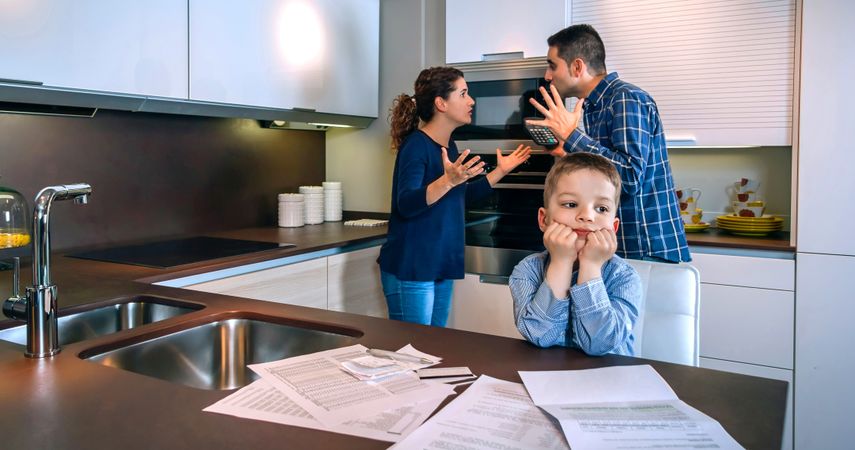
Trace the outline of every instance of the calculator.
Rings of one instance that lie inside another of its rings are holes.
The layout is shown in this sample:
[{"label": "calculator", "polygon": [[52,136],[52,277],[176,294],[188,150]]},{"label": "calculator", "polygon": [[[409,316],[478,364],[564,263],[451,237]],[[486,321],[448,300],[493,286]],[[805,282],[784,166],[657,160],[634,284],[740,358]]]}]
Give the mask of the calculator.
[{"label": "calculator", "polygon": [[526,118],[524,120],[525,128],[535,143],[549,149],[555,148],[559,142],[558,140],[549,128],[541,125],[533,125],[528,123],[527,120],[540,120],[540,118]]}]

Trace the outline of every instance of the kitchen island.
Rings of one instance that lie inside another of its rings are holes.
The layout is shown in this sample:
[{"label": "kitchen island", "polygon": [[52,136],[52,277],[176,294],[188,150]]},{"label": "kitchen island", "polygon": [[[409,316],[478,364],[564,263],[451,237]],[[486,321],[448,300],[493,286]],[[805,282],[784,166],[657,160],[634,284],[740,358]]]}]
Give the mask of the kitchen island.
[{"label": "kitchen island", "polygon": [[[87,305],[127,296],[153,295],[197,303],[205,308],[148,325],[67,345],[55,358],[40,360],[23,358],[23,347],[0,340],[0,405],[0,427],[4,448],[268,448],[381,449],[390,443],[203,412],[203,408],[233,392],[197,389],[82,360],[79,355],[134,343],[213,321],[234,318],[250,318],[350,334],[355,342],[369,347],[395,349],[409,343],[420,350],[443,357],[443,365],[470,367],[473,372],[519,383],[518,370],[560,370],[649,363],[665,378],[681,399],[717,420],[745,448],[776,448],[780,447],[787,386],[784,382],[619,356],[589,357],[575,350],[560,348],[538,349],[523,341],[457,330],[429,327],[339,312],[266,302],[150,284],[159,281],[290,255],[380,240],[386,229],[347,229],[339,223],[293,230],[271,228],[222,233],[217,236],[297,243],[297,248],[274,250],[168,270],[56,257],[52,269],[59,292],[59,308],[86,309]],[[9,288],[6,278],[0,288]],[[29,279],[25,269],[22,283]]]}]

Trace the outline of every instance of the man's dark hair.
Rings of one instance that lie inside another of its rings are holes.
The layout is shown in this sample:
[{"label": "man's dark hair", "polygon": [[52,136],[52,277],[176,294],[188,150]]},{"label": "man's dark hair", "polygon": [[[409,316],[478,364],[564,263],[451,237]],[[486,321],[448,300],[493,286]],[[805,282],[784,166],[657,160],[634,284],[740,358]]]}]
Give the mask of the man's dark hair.
[{"label": "man's dark hair", "polygon": [[569,66],[576,57],[582,59],[593,72],[591,75],[600,75],[606,73],[605,58],[605,47],[602,40],[597,32],[591,25],[585,24],[576,24],[568,27],[550,36],[547,41],[549,46],[553,46],[557,48],[559,56],[566,61]]}]

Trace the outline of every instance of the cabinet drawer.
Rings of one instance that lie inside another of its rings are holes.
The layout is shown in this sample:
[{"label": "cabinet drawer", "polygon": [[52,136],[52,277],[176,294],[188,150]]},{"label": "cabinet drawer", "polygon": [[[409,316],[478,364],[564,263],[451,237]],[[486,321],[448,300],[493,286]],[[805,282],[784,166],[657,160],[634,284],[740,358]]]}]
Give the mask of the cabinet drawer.
[{"label": "cabinet drawer", "polygon": [[384,318],[388,317],[386,303],[380,280],[380,271],[379,266],[376,262],[380,251],[380,246],[376,246],[351,252],[328,256],[328,306],[330,310],[347,312]]},{"label": "cabinet drawer", "polygon": [[186,286],[186,289],[223,294],[268,301],[327,309],[327,258],[318,258],[302,262],[197,284]]},{"label": "cabinet drawer", "polygon": [[452,308],[447,327],[463,330],[508,337],[519,339],[523,339],[516,327],[513,314],[513,301],[508,284],[481,283],[479,275],[471,274],[466,274],[464,279],[455,281],[454,286]]},{"label": "cabinet drawer", "polygon": [[692,253],[693,260],[691,264],[699,270],[701,283],[711,283],[728,285],[794,291],[795,265],[795,260],[754,257],[736,256]]},{"label": "cabinet drawer", "polygon": [[794,292],[705,284],[701,284],[700,332],[700,356],[787,369],[793,369],[794,318]]}]

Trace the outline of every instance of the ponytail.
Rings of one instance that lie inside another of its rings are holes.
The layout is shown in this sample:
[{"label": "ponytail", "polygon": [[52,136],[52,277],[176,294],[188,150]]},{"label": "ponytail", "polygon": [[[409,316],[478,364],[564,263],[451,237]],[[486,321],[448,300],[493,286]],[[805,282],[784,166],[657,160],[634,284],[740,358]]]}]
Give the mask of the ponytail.
[{"label": "ponytail", "polygon": [[389,112],[389,120],[391,127],[391,132],[392,140],[391,145],[392,149],[398,149],[406,136],[418,127],[419,120],[415,100],[415,98],[407,94],[401,94],[395,98]]},{"label": "ponytail", "polygon": [[454,91],[454,83],[464,76],[462,72],[454,67],[432,67],[421,71],[414,84],[414,95],[402,94],[395,99],[390,110],[389,120],[391,125],[392,149],[398,149],[406,136],[417,128],[420,120],[425,123],[431,122],[436,112],[434,102],[437,97],[448,99],[450,93]]}]

